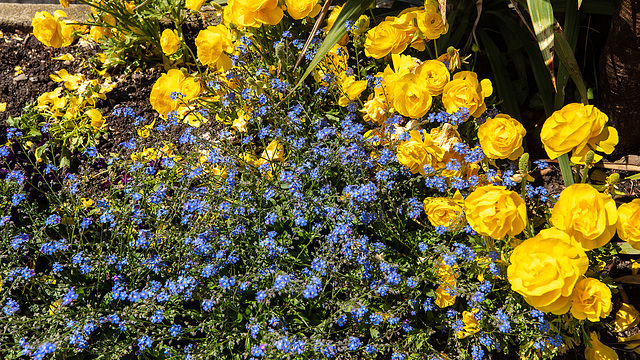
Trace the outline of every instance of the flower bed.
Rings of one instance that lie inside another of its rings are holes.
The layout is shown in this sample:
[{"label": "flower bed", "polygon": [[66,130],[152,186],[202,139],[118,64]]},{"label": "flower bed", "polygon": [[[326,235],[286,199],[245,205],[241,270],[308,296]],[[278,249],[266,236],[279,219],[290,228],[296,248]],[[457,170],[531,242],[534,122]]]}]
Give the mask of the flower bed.
[{"label": "flower bed", "polygon": [[[439,55],[436,40],[450,28],[432,0],[379,22],[363,14],[346,23],[339,6],[333,9],[324,28],[307,50],[306,63],[323,50],[322,37],[336,42],[304,81],[305,67],[294,68],[321,7],[316,1],[283,2],[234,0],[222,10],[224,23],[205,28],[191,39],[183,34],[184,6],[196,13],[202,4],[168,4],[163,14],[172,16],[176,29],[159,29],[147,3],[97,2],[88,36],[106,46],[95,75],[58,71],[50,77],[57,87],[40,95],[21,117],[8,119],[7,143],[0,148],[3,164],[1,227],[3,246],[0,268],[3,314],[0,352],[6,358],[80,357],[205,358],[351,358],[432,359],[498,356],[547,359],[585,342],[587,359],[616,352],[597,340],[605,322],[614,322],[616,333],[636,327],[639,314],[627,300],[615,306],[616,284],[603,268],[619,250],[614,234],[636,247],[640,199],[617,207],[611,196],[618,180],[613,176],[599,187],[577,182],[553,197],[533,181],[548,164],[530,160],[522,145],[526,130],[517,119],[498,111],[491,81],[479,77],[452,46]],[[544,122],[541,138],[551,159],[571,153],[572,162],[589,168],[617,144],[617,134],[597,107],[569,103]],[[116,86],[105,71],[109,66],[161,60],[167,70],[154,82],[148,101],[159,115],[149,120],[129,107],[116,106],[110,115],[133,125],[137,130],[112,148],[96,148],[97,138],[104,142],[108,119],[98,107]],[[34,35],[50,47],[70,43],[75,33],[88,30],[41,13],[34,20]],[[343,12],[359,8],[348,1]]]}]

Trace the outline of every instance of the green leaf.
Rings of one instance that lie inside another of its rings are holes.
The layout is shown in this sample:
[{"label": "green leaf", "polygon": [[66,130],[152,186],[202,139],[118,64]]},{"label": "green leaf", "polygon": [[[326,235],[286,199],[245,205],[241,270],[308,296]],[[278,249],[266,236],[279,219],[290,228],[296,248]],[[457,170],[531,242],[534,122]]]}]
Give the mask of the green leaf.
[{"label": "green leaf", "polygon": [[584,104],[588,104],[588,99],[587,88],[583,79],[572,49],[564,33],[556,21],[554,41],[555,50],[561,63],[565,66],[576,86],[580,94],[581,100]]},{"label": "green leaf", "polygon": [[637,174],[633,175],[632,175],[624,178],[623,181],[632,180],[636,180],[640,179],[640,173]]},{"label": "green leaf", "polygon": [[569,158],[567,153],[565,153],[558,158],[558,161],[564,182],[566,188],[567,187],[571,185],[575,183],[574,182],[573,173],[569,162]]},{"label": "green leaf", "polygon": [[640,250],[634,249],[629,243],[625,242],[621,243],[619,245],[621,249],[621,253],[626,254],[632,254],[636,255],[640,254]]},{"label": "green leaf", "polygon": [[527,0],[527,4],[533,27],[535,32],[539,47],[546,65],[552,64],[554,55],[552,47],[554,44],[554,21],[553,8],[549,0]]},{"label": "green leaf", "polygon": [[294,89],[300,86],[304,80],[308,77],[318,64],[331,49],[347,32],[345,25],[347,21],[355,21],[373,4],[374,0],[347,0],[340,13],[318,50],[315,56],[296,85]]}]

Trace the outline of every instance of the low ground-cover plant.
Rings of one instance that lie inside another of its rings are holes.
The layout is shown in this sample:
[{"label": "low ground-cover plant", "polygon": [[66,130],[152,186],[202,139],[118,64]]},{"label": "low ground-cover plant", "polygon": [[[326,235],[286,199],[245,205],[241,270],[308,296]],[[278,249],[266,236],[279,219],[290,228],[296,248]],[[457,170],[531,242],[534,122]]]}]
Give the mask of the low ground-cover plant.
[{"label": "low ground-cover plant", "polygon": [[[432,41],[448,29],[431,1],[377,24],[365,17],[347,25],[350,35],[326,56],[306,83],[294,88],[303,70],[292,70],[318,10],[316,1],[287,2],[286,10],[275,1],[234,1],[225,7],[225,23],[202,30],[195,39],[199,72],[171,68],[156,81],[149,100],[162,118],[142,120],[132,109],[118,108],[113,115],[130,118],[140,130],[130,140],[118,145],[121,153],[101,154],[87,147],[81,169],[63,168],[49,157],[38,166],[36,156],[27,157],[31,171],[40,173],[47,202],[25,202],[25,167],[6,161],[2,192],[0,275],[2,279],[1,351],[5,358],[81,357],[214,358],[382,358],[401,359],[484,358],[488,353],[547,359],[583,341],[591,344],[587,351],[604,350],[595,333],[613,313],[614,284],[601,267],[618,250],[610,241],[617,231],[625,241],[637,242],[638,201],[617,209],[611,197],[586,184],[569,185],[557,199],[535,184],[536,171],[547,166],[543,161],[531,161],[523,146],[524,129],[516,119],[497,111],[490,81],[477,78],[455,49],[436,55]],[[542,138],[551,158],[573,150],[572,162],[591,166],[599,151],[610,153],[617,140],[615,130],[606,127],[606,116],[590,105],[569,104],[545,122]],[[33,135],[13,128],[8,139],[26,154]],[[636,325],[627,319],[618,311],[617,330]],[[178,138],[171,138],[172,127],[186,127]],[[5,145],[1,155],[8,160],[13,151]],[[318,48],[318,42],[310,45],[309,60]]]}]

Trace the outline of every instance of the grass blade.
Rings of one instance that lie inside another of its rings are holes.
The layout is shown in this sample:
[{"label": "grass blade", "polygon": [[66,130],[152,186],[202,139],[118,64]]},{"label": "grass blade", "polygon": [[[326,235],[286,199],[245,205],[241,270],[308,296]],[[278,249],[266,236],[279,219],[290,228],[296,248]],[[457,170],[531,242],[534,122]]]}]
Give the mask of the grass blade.
[{"label": "grass blade", "polygon": [[570,165],[568,153],[565,153],[558,158],[558,161],[563,179],[566,188],[567,187],[571,185],[575,182],[573,177],[573,173]]}]

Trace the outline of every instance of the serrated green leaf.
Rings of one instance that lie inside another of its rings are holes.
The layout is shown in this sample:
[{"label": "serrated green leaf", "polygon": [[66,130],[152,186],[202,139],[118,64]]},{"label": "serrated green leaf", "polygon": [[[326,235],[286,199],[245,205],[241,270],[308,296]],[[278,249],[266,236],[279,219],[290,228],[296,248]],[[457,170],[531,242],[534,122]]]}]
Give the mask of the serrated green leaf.
[{"label": "serrated green leaf", "polygon": [[345,25],[347,21],[355,21],[373,4],[374,0],[347,0],[332,27],[326,36],[313,59],[296,85],[294,89],[300,86],[304,80],[308,77],[318,64],[331,49],[347,32]]}]

